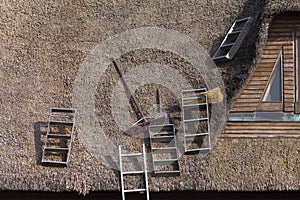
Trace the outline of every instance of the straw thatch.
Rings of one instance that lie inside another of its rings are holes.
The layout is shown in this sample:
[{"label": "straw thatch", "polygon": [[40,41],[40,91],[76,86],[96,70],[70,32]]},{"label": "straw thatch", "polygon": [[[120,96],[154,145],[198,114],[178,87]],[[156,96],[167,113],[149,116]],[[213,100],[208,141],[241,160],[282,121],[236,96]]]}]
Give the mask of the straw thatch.
[{"label": "straw thatch", "polygon": [[[217,1],[136,1],[120,0],[106,1],[74,0],[72,1],[2,1],[0,8],[1,63],[0,70],[1,97],[0,110],[0,145],[1,149],[0,190],[68,191],[76,191],[85,194],[90,191],[119,190],[119,174],[117,170],[110,169],[94,158],[79,140],[76,133],[69,164],[67,168],[45,167],[41,165],[41,151],[45,136],[45,127],[50,107],[71,107],[73,85],[79,66],[94,47],[109,37],[129,29],[147,26],[157,26],[175,30],[186,34],[195,40],[212,55],[217,48],[226,32],[235,19],[251,16],[256,19],[251,31],[237,55],[232,61],[218,64],[224,80],[229,103],[239,91],[255,67],[255,61],[259,54],[259,50],[266,36],[268,24],[274,15],[286,11],[300,11],[299,1],[280,0],[268,1],[257,0]],[[221,138],[206,159],[196,155],[184,155],[180,156],[181,175],[177,177],[150,177],[149,187],[156,190],[168,191],[177,190],[245,190],[249,191],[268,190],[299,190],[300,163],[299,140],[289,139],[235,139]],[[186,61],[168,52],[143,50],[129,53],[117,61],[123,62],[124,70],[132,64],[136,65],[153,61],[169,64],[188,75],[193,75]],[[97,93],[96,111],[103,126],[116,135],[120,133],[112,119],[109,108],[104,103],[110,98],[109,93],[117,80],[117,73],[109,73],[110,68],[106,73],[107,78],[98,84],[104,88]],[[168,104],[173,104],[175,113],[174,120],[180,115],[177,100],[170,98]],[[148,88],[153,93],[157,87],[151,85],[139,90],[139,94],[147,95]],[[126,136],[117,137],[112,134],[117,146]],[[191,84],[201,87],[202,81],[200,77]],[[144,107],[150,100],[139,98]],[[119,163],[111,163],[116,169]],[[134,140],[132,146],[141,142]]]}]

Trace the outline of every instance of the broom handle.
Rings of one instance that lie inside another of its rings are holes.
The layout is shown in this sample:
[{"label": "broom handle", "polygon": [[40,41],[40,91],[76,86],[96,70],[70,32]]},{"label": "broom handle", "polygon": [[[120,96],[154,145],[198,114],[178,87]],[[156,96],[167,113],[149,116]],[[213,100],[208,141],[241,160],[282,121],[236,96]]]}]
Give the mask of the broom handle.
[{"label": "broom handle", "polygon": [[161,100],[160,91],[161,90],[157,89],[157,93],[158,103],[159,109],[158,107],[159,110],[160,115],[162,113]]},{"label": "broom handle", "polygon": [[129,93],[130,95],[133,99],[135,104],[138,109],[141,116],[141,119],[138,121],[142,121],[140,120],[144,121],[145,119],[145,117],[137,100],[133,94],[132,93],[124,78],[120,69],[115,59],[113,57],[113,63],[122,81],[124,86],[125,86],[125,88]]}]

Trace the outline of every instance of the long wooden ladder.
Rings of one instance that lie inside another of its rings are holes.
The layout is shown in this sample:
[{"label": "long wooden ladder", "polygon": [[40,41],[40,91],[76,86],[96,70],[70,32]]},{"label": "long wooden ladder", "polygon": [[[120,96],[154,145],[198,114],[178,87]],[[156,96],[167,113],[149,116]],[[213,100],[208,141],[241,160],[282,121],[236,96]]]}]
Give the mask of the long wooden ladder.
[{"label": "long wooden ladder", "polygon": [[[122,199],[125,200],[125,194],[128,193],[136,192],[145,193],[146,197],[147,200],[149,200],[149,194],[148,183],[147,170],[146,155],[145,144],[143,144],[142,147],[142,152],[140,153],[122,153],[122,149],[120,144],[119,149],[119,159],[120,169],[121,183]],[[127,189],[130,187],[126,186],[125,187],[124,178],[126,176],[131,176],[134,175],[139,175],[144,177],[144,185],[142,182],[143,188],[139,188]],[[132,166],[134,169],[124,166],[124,163],[128,162],[126,163],[130,162],[136,166]],[[138,160],[139,158],[142,158],[141,164]],[[138,165],[144,165],[142,166],[137,166]],[[140,168],[138,169],[135,168]]]},{"label": "long wooden ladder", "polygon": [[207,88],[202,88],[198,89],[183,90],[181,93],[182,97],[182,104],[181,102],[182,110],[182,114],[184,137],[184,148],[185,152],[206,151],[211,149],[210,134],[209,114]]},{"label": "long wooden ladder", "polygon": [[232,59],[238,50],[246,36],[250,29],[253,21],[253,17],[248,17],[238,20],[236,20],[231,27],[225,37],[220,46],[217,50],[213,57],[213,60],[218,61],[222,61],[230,59]]},{"label": "long wooden ladder", "polygon": [[154,174],[158,175],[161,174],[180,174],[178,158],[178,154],[176,138],[174,125],[172,124],[167,124],[163,125],[155,125],[149,126],[149,132],[151,148],[151,152],[154,172]]},{"label": "long wooden ladder", "polygon": [[42,165],[55,165],[66,166],[69,160],[71,149],[72,139],[74,132],[75,124],[75,120],[76,110],[71,108],[51,108],[48,123],[46,138],[45,144],[43,149],[42,160]]}]

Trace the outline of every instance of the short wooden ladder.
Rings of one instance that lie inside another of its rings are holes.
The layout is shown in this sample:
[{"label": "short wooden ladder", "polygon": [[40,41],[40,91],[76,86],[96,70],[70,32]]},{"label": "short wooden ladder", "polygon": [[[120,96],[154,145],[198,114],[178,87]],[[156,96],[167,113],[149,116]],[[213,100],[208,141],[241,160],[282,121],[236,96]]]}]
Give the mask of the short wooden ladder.
[{"label": "short wooden ladder", "polygon": [[46,137],[46,141],[43,149],[42,162],[43,165],[55,165],[66,166],[69,160],[71,148],[73,134],[74,134],[76,110],[71,108],[51,108],[49,117]]},{"label": "short wooden ladder", "polygon": [[238,20],[236,20],[226,35],[220,46],[217,50],[213,57],[214,62],[215,61],[222,61],[230,59],[232,59],[238,50],[244,40],[250,29],[253,21],[253,17],[248,17]]},{"label": "short wooden ladder", "polygon": [[[121,185],[122,199],[125,200],[125,193],[139,192],[145,194],[147,200],[149,200],[149,196],[148,181],[147,172],[146,155],[145,144],[143,144],[142,147],[142,152],[140,153],[122,153],[121,144],[119,147],[119,161],[120,167]],[[125,186],[124,179],[125,176],[142,176],[145,182],[140,184],[144,186],[141,188],[129,188],[129,184]]]},{"label": "short wooden ladder", "polygon": [[181,102],[182,110],[182,116],[184,136],[184,148],[185,152],[206,151],[210,151],[211,147],[210,136],[209,111],[208,106],[208,96],[206,88],[196,89],[184,90],[181,92],[182,98],[182,104]]}]

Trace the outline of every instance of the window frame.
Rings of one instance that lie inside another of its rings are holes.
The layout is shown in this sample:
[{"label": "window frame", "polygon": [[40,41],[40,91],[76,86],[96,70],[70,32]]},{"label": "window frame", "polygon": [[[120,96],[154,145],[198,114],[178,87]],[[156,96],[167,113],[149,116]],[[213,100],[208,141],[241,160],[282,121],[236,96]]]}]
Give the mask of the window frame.
[{"label": "window frame", "polygon": [[[284,93],[284,87],[283,83],[284,79],[283,80],[284,74],[283,67],[284,67],[283,47],[282,47],[279,53],[273,68],[272,72],[264,90],[261,100],[257,108],[257,111],[283,111]],[[279,61],[280,63],[280,70],[281,92],[281,101],[264,101],[264,96],[265,98],[266,93],[271,86],[270,83],[272,79],[276,69],[275,68]]]},{"label": "window frame", "polygon": [[[295,74],[295,105],[294,112],[298,114],[300,113],[300,35],[300,31],[294,31],[293,34],[293,52],[294,56]],[[299,36],[297,36],[298,34]]]}]

